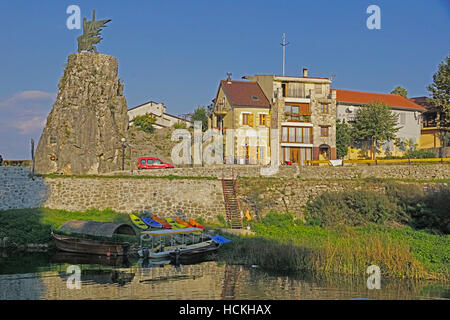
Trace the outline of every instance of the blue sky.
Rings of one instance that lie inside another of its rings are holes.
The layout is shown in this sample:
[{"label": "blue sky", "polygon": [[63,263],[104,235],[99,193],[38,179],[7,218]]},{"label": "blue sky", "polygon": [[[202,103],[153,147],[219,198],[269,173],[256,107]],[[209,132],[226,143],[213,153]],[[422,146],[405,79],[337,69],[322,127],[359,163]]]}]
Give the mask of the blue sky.
[{"label": "blue sky", "polygon": [[[0,154],[7,159],[30,159],[30,137],[38,141],[57,92],[57,84],[63,72],[67,56],[77,50],[76,38],[81,34],[81,30],[68,30],[66,8],[73,4],[80,6],[82,17],[91,18],[93,8],[98,19],[113,19],[101,33],[104,39],[97,47],[99,52],[115,56],[119,61],[119,75],[125,84],[124,92],[129,108],[150,100],[164,102],[169,112],[176,115],[189,112],[198,106],[209,104],[214,97],[220,79],[224,79],[229,71],[235,80],[246,74],[282,74],[282,50],[280,45],[282,32],[287,33],[286,75],[299,75],[303,67],[308,67],[310,76],[335,76],[332,87],[375,92],[389,92],[399,84],[407,89],[410,97],[425,95],[439,64],[450,52],[450,0],[412,1],[391,0],[383,1],[345,0],[339,1],[327,0],[305,1],[300,0],[280,1],[231,0],[223,1],[210,0],[112,1],[17,1],[0,2],[0,67]],[[367,6],[377,4],[381,10],[381,30],[369,30],[366,26]]]}]

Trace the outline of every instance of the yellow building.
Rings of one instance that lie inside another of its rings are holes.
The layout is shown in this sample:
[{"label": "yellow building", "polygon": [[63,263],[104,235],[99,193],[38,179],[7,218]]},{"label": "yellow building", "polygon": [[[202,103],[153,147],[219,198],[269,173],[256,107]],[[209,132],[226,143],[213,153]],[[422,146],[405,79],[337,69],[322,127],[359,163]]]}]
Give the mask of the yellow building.
[{"label": "yellow building", "polygon": [[[221,81],[214,101],[214,108],[209,120],[209,128],[218,129],[224,136],[224,159],[226,163],[249,164],[260,164],[267,165],[270,161],[270,103],[258,83],[245,81],[236,81],[229,78]],[[231,129],[231,133],[226,131]]]}]

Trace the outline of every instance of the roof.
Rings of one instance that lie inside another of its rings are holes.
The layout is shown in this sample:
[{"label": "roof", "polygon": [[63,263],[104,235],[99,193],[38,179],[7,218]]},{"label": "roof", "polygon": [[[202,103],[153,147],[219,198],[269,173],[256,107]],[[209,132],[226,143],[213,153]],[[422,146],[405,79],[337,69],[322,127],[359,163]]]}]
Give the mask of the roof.
[{"label": "roof", "polygon": [[427,109],[423,107],[411,100],[403,97],[399,95],[391,94],[375,93],[355,91],[350,90],[336,89],[331,89],[336,91],[337,102],[347,103],[364,104],[369,104],[376,101],[385,103],[391,107],[411,109],[423,112]]},{"label": "roof", "polygon": [[153,101],[148,101],[146,102],[141,104],[137,106],[131,108],[126,111],[128,111],[133,110],[146,105],[149,104],[153,104],[151,105],[156,104],[156,105],[160,104],[164,105],[164,103],[160,102],[162,103],[160,103]]},{"label": "roof", "polygon": [[240,106],[259,107],[270,108],[270,103],[258,83],[254,82],[242,81],[236,81],[232,80],[230,84],[225,80],[221,80],[221,85],[229,101],[232,106]]},{"label": "roof", "polygon": [[70,220],[63,225],[60,229],[60,231],[73,233],[90,235],[107,237],[111,238],[115,234],[123,234],[136,235],[135,231],[130,225],[126,224],[119,224],[108,222],[100,222],[89,220]]}]

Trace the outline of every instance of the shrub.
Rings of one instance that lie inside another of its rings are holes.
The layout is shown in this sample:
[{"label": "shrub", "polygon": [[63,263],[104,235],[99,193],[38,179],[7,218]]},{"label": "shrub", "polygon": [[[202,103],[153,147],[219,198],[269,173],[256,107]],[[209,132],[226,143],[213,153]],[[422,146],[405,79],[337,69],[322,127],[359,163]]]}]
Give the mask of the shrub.
[{"label": "shrub", "polygon": [[418,149],[420,150],[409,150],[405,155],[406,158],[415,158],[419,159],[428,158],[436,158],[436,154],[435,153],[431,151],[424,150]]},{"label": "shrub", "polygon": [[353,226],[365,225],[371,223],[383,224],[389,221],[398,221],[404,219],[404,212],[398,204],[386,195],[378,192],[374,192],[360,190],[356,191],[326,192],[311,200],[306,204],[306,215],[307,223],[311,225],[330,226],[334,226],[343,224]]},{"label": "shrub", "polygon": [[174,128],[177,129],[185,129],[187,128],[185,123],[183,122],[177,122],[174,124]]},{"label": "shrub", "polygon": [[133,121],[134,125],[138,127],[141,130],[148,133],[153,133],[154,131],[154,127],[153,125],[156,121],[156,117],[153,116],[147,113],[148,114],[137,116],[133,119]]}]

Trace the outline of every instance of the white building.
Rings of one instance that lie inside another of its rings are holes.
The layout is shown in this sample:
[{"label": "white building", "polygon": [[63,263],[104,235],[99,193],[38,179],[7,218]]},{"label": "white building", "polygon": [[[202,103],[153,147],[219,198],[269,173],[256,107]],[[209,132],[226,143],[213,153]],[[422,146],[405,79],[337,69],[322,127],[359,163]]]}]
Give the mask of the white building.
[{"label": "white building", "polygon": [[175,126],[176,123],[184,123],[186,126],[188,128],[192,126],[191,122],[187,120],[167,113],[164,103],[159,103],[152,101],[150,101],[135,107],[128,110],[129,122],[130,126],[133,122],[133,119],[137,116],[148,114],[156,117],[156,122],[153,126],[158,129]]}]

